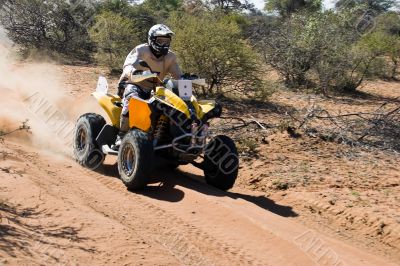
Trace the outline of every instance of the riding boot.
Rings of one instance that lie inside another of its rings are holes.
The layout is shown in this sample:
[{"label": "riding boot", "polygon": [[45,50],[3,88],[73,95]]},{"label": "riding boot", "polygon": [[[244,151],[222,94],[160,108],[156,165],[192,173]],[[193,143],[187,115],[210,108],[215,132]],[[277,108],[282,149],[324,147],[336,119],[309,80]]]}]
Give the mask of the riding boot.
[{"label": "riding boot", "polygon": [[129,129],[129,117],[122,115],[121,114],[120,125],[120,130],[117,136],[117,138],[114,146],[113,144],[111,148],[115,150],[118,150],[123,138]]},{"label": "riding boot", "polygon": [[120,133],[124,133],[125,134],[128,130],[129,132],[129,116],[124,115],[122,114],[120,118]]}]

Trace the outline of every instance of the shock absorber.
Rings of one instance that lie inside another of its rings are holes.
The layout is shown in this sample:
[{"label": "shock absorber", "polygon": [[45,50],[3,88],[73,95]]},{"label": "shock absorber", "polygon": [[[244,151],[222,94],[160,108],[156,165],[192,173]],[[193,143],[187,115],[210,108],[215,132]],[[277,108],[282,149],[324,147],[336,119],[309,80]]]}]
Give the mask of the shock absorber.
[{"label": "shock absorber", "polygon": [[154,143],[153,141],[154,147],[155,147],[160,139],[162,138],[163,134],[164,133],[166,128],[168,124],[168,120],[166,116],[162,115],[161,115],[157,123],[156,128],[154,134]]}]

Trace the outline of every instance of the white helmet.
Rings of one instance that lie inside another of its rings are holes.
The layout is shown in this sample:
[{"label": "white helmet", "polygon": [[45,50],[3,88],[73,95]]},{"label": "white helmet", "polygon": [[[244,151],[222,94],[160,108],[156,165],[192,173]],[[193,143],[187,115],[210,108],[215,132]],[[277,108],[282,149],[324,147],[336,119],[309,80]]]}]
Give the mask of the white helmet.
[{"label": "white helmet", "polygon": [[174,34],[166,25],[162,24],[156,24],[149,30],[148,37],[148,43],[151,48],[152,51],[156,56],[160,56],[168,54],[170,46],[171,38]]}]

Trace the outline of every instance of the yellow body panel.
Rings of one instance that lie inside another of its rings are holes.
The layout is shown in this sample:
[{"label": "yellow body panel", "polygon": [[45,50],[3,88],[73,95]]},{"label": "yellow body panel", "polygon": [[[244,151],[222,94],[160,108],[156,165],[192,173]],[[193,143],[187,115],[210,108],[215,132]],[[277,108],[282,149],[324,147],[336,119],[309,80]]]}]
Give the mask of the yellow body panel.
[{"label": "yellow body panel", "polygon": [[155,94],[158,98],[160,100],[166,104],[173,107],[183,113],[189,118],[190,117],[190,113],[188,108],[185,102],[171,91],[162,87],[157,87],[156,90],[156,94]]},{"label": "yellow body panel", "polygon": [[104,94],[97,92],[95,92],[91,94],[96,98],[100,105],[105,111],[108,115],[110,119],[113,126],[119,128],[120,126],[120,117],[122,109],[121,108],[114,105],[115,102],[121,102],[121,98],[119,96],[115,95],[108,94]]},{"label": "yellow body panel", "polygon": [[202,100],[197,102],[199,106],[200,106],[204,116],[205,113],[207,113],[213,109],[214,107],[215,109],[215,101],[213,100]]},{"label": "yellow body panel", "polygon": [[129,122],[130,128],[134,127],[142,130],[146,132],[150,130],[151,124],[151,111],[149,107],[148,102],[135,98],[131,98],[129,104]]},{"label": "yellow body panel", "polygon": [[[130,128],[134,127],[142,130],[146,132],[151,128],[151,111],[147,102],[136,98],[131,98],[129,105],[129,118]],[[114,104],[116,102],[121,102],[121,99],[118,95],[106,94],[95,92],[91,94],[98,100],[100,105],[108,115],[113,126],[119,128],[120,126],[120,117],[122,109]],[[185,102],[171,91],[162,87],[157,87],[156,91],[156,95],[159,100],[185,114],[187,118],[190,118],[190,112]],[[196,111],[196,115],[200,120],[204,115],[215,107],[215,101],[207,100],[198,101],[193,95],[191,101]]]},{"label": "yellow body panel", "polygon": [[[189,118],[190,117],[190,113],[188,108],[185,102],[179,97],[171,91],[162,87],[157,87],[156,91],[156,95],[159,99],[183,113]],[[201,119],[204,115],[206,113],[213,109],[215,106],[215,101],[208,100],[198,101],[197,100],[194,96],[192,96],[191,101],[196,111],[197,118]]]}]

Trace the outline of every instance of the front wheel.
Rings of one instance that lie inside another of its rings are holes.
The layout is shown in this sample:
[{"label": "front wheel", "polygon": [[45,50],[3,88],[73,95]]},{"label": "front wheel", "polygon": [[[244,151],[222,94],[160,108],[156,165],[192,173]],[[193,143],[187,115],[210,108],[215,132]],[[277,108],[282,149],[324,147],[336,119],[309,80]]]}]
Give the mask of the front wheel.
[{"label": "front wheel", "polygon": [[123,139],[119,150],[118,159],[118,169],[122,181],[129,190],[138,190],[144,188],[148,184],[153,163],[153,146],[146,133],[139,130],[132,130],[126,134]]},{"label": "front wheel", "polygon": [[204,173],[206,182],[211,185],[215,187],[225,191],[231,189],[235,182],[238,175],[239,161],[238,153],[234,141],[230,138],[223,135],[219,135],[212,140],[207,146],[205,153],[204,162]]}]

